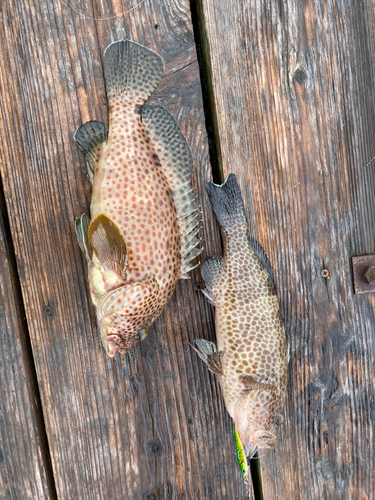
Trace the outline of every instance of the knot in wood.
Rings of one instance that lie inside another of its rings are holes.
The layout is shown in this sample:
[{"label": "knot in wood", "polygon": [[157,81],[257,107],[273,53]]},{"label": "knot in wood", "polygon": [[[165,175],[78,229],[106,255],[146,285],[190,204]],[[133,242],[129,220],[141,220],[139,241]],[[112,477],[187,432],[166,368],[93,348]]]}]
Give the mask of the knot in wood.
[{"label": "knot in wood", "polygon": [[151,492],[152,493],[148,493],[144,495],[144,500],[157,500],[157,495],[155,493]]},{"label": "knot in wood", "polygon": [[159,440],[157,440],[150,442],[148,445],[148,454],[149,456],[153,455],[157,455],[157,456],[162,454],[163,447]]},{"label": "knot in wood", "polygon": [[303,85],[307,79],[307,75],[305,70],[302,68],[297,68],[295,72],[294,71],[293,79],[298,83],[301,85]]}]

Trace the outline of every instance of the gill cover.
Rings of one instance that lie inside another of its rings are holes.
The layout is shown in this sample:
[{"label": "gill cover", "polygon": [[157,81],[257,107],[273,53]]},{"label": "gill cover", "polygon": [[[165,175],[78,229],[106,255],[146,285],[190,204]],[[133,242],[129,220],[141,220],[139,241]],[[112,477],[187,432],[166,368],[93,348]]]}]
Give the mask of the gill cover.
[{"label": "gill cover", "polygon": [[159,286],[153,275],[142,280],[126,284],[108,292],[100,299],[97,309],[97,315],[102,342],[109,356],[113,357],[115,349],[122,353],[127,352],[137,341],[142,340],[145,336],[143,332],[153,320],[157,310],[159,293]]},{"label": "gill cover", "polygon": [[246,393],[236,402],[233,416],[236,427],[242,443],[244,443],[247,456],[251,458],[257,449],[273,449],[275,445],[276,435],[276,427],[274,411],[275,391],[271,389],[267,390],[261,388],[257,388]]}]

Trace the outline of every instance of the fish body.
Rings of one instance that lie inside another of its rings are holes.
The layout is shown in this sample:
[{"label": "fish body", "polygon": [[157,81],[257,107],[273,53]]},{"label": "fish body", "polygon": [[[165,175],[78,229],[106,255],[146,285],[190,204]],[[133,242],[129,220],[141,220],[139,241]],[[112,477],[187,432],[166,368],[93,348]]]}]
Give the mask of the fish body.
[{"label": "fish body", "polygon": [[126,40],[110,44],[104,53],[103,64],[109,108],[109,128],[100,122],[93,121],[83,124],[73,136],[81,150],[86,154],[89,176],[92,182],[91,219],[84,215],[76,221],[76,231],[79,244],[88,261],[89,284],[92,300],[97,309],[97,315],[102,342],[109,356],[113,356],[117,350],[123,354],[144,337],[148,326],[159,316],[172,294],[178,279],[187,277],[187,273],[197,265],[196,258],[199,254],[198,224],[198,209],[190,182],[193,163],[191,152],[173,117],[161,106],[143,106],[157,86],[164,72],[164,61],[158,54],[136,43]]},{"label": "fish body", "polygon": [[248,229],[241,195],[235,174],[230,174],[222,186],[208,184],[207,191],[214,212],[221,228],[224,246],[224,257],[210,257],[202,263],[202,276],[205,282],[205,287],[202,291],[211,303],[215,305],[215,321],[217,344],[200,339],[195,339],[198,354],[207,364],[210,370],[218,376],[228,412],[233,419],[241,441],[244,445],[247,457],[252,457],[256,449],[273,448],[275,444],[278,415],[283,408],[286,392],[288,359],[284,325],[281,317],[272,268],[266,253],[257,241],[247,235]]}]

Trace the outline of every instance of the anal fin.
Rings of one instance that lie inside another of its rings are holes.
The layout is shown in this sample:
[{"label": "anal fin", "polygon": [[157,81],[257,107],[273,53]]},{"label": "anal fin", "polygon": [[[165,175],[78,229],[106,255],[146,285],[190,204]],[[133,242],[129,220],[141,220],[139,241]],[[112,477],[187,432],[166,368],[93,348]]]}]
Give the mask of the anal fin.
[{"label": "anal fin", "polygon": [[201,274],[203,279],[205,283],[206,288],[201,291],[211,303],[215,306],[217,288],[220,280],[221,272],[224,266],[224,261],[222,257],[218,256],[213,256],[205,259],[201,267]]},{"label": "anal fin", "polygon": [[226,351],[217,351],[216,345],[213,342],[202,339],[194,338],[194,341],[197,347],[190,346],[195,350],[199,356],[207,365],[209,370],[217,375],[223,375],[222,363],[222,359]]},{"label": "anal fin", "polygon": [[73,137],[80,149],[86,156],[86,160],[89,177],[91,182],[93,182],[95,168],[95,164],[99,161],[102,149],[106,145],[108,137],[108,131],[105,125],[99,121],[90,121],[81,125],[75,132]]},{"label": "anal fin", "polygon": [[96,256],[103,266],[109,271],[115,272],[124,279],[126,278],[126,268],[128,261],[128,248],[123,234],[118,226],[105,214],[101,213],[92,220],[88,230],[88,237],[92,248]]}]

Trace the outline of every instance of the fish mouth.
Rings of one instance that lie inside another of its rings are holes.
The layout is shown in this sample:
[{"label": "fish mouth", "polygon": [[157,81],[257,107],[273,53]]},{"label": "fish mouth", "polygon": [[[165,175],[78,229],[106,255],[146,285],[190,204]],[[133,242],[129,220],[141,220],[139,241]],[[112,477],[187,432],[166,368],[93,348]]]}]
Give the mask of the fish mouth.
[{"label": "fish mouth", "polygon": [[249,444],[246,451],[248,457],[251,459],[257,450],[264,449],[274,449],[275,447],[276,436],[268,431],[257,431],[253,439]]},{"label": "fish mouth", "polygon": [[117,348],[110,342],[106,339],[105,339],[107,343],[107,353],[108,357],[113,358],[114,358],[115,355],[117,351]]},{"label": "fish mouth", "polygon": [[102,341],[103,344],[107,353],[108,357],[113,358],[117,352],[122,355],[127,353],[133,346],[136,342],[132,343],[128,343],[128,345],[124,346],[120,344],[114,340],[112,335],[107,335]]}]

